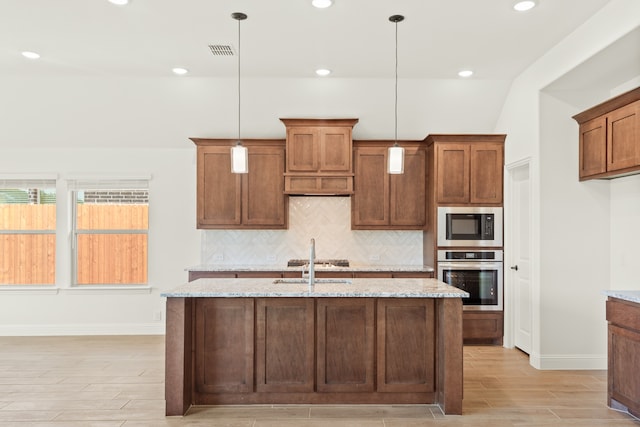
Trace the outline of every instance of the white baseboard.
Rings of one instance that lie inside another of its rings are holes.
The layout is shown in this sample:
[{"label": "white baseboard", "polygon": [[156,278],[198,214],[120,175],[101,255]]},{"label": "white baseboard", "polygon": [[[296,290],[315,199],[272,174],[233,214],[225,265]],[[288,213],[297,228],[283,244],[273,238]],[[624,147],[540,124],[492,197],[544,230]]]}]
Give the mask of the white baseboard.
[{"label": "white baseboard", "polygon": [[87,335],[165,335],[165,326],[164,322],[155,322],[153,323],[112,323],[90,324],[57,324],[35,325],[0,325],[0,336],[64,336]]},{"label": "white baseboard", "polygon": [[563,355],[538,355],[530,354],[530,364],[537,369],[544,370],[608,370],[607,355],[594,355],[590,354],[584,355],[575,354]]}]

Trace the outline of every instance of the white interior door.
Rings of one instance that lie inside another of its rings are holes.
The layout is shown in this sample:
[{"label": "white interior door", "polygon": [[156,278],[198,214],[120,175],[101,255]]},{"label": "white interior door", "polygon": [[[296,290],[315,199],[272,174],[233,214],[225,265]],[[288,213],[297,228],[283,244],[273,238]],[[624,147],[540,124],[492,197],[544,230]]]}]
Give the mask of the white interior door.
[{"label": "white interior door", "polygon": [[530,233],[531,211],[531,196],[529,166],[528,163],[511,170],[510,176],[511,202],[511,210],[510,264],[506,265],[505,274],[509,275],[509,280],[512,285],[513,299],[514,345],[530,355],[532,343],[532,286],[530,273],[531,253],[531,237]]}]

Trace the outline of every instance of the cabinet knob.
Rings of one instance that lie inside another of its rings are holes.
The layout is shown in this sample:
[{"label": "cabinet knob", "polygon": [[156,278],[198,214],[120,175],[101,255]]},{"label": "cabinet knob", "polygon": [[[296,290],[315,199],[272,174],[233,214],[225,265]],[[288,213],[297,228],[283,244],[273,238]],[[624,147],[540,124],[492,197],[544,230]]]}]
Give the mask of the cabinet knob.
[{"label": "cabinet knob", "polygon": [[516,264],[515,266],[511,266],[510,269],[517,271],[518,271],[518,267]]}]

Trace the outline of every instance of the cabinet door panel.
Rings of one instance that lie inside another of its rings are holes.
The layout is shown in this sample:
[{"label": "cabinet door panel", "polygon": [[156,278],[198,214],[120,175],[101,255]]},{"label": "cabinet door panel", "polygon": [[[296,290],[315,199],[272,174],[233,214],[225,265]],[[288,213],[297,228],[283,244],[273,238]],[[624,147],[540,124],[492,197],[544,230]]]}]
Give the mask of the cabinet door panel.
[{"label": "cabinet door panel", "polygon": [[611,171],[636,166],[640,164],[640,144],[638,140],[640,131],[640,100],[627,106],[621,108],[611,113],[607,117],[608,122],[607,129],[607,170]]},{"label": "cabinet door panel", "polygon": [[307,127],[298,127],[287,131],[287,171],[294,172],[310,172],[317,171],[318,166],[317,149],[317,145],[319,136],[317,128]]},{"label": "cabinet door panel", "polygon": [[240,175],[231,173],[230,166],[230,147],[200,147],[198,158],[198,177],[197,181],[198,189],[198,227],[205,227],[209,225],[239,225],[241,221],[241,184]]},{"label": "cabinet door panel", "polygon": [[286,202],[284,192],[284,147],[249,147],[249,162],[250,172],[242,177],[244,184],[242,217],[244,225],[269,225],[286,226]]},{"label": "cabinet door panel", "polygon": [[405,163],[404,174],[396,175],[390,175],[390,225],[424,226],[426,222],[426,202],[425,151],[420,149],[411,149],[407,148],[405,151]]},{"label": "cabinet door panel", "polygon": [[353,298],[343,299],[324,298],[318,300],[317,315],[317,391],[322,392],[372,392],[374,387],[374,299]]},{"label": "cabinet door panel", "polygon": [[470,148],[470,203],[485,203],[489,204],[502,203],[503,183],[503,144],[494,144],[484,143],[482,144],[472,144]]},{"label": "cabinet door panel", "polygon": [[606,152],[607,148],[606,137],[606,119],[602,116],[580,125],[579,152],[580,163],[579,166],[579,177],[581,178],[605,172],[607,167],[606,162]]},{"label": "cabinet door panel", "polygon": [[314,346],[315,342],[314,329],[315,316],[314,309],[314,300],[309,298],[261,298],[256,300],[256,392],[312,392],[314,388]]},{"label": "cabinet door panel", "polygon": [[196,317],[195,356],[196,389],[202,393],[247,393],[253,391],[253,299],[247,298],[197,298],[195,308]]},{"label": "cabinet door panel", "polygon": [[469,161],[470,149],[469,144],[461,144],[450,143],[437,145],[437,199],[438,203],[468,203],[469,199],[470,159]]},{"label": "cabinet door panel", "polygon": [[352,149],[351,138],[351,130],[347,128],[328,128],[320,131],[320,161],[319,172],[350,172],[351,168],[351,153]]},{"label": "cabinet door panel", "polygon": [[389,181],[386,172],[386,149],[362,147],[355,150],[355,175],[352,217],[353,224],[357,226],[376,225],[389,225]]},{"label": "cabinet door panel", "polygon": [[378,299],[377,306],[377,390],[381,392],[431,392],[435,390],[435,315],[433,299],[385,299]]}]

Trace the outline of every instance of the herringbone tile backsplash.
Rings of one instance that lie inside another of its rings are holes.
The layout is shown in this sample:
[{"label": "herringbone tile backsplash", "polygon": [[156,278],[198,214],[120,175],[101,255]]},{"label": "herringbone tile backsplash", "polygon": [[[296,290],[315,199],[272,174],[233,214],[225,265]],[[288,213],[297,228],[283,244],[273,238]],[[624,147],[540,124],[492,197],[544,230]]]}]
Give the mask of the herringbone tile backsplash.
[{"label": "herringbone tile backsplash", "polygon": [[316,258],[321,259],[349,259],[353,265],[423,265],[422,243],[423,243],[422,231],[359,231],[350,229],[351,205],[351,197],[323,197],[290,197],[289,208],[289,230],[212,230],[203,232],[202,243],[202,264],[229,265],[286,265],[287,260],[294,258],[308,258],[310,238],[316,238]]}]

